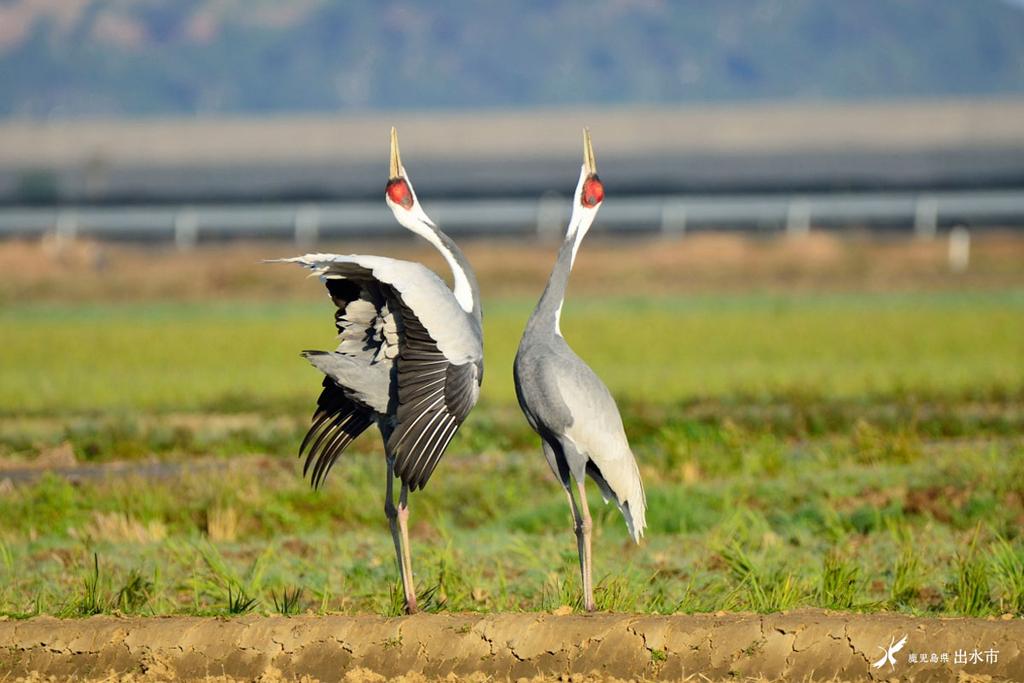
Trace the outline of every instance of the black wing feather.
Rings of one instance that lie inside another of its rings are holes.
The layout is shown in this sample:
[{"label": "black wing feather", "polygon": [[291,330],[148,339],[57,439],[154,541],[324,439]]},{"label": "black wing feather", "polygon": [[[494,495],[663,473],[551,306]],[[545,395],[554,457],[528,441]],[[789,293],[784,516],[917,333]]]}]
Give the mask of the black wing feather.
[{"label": "black wing feather", "polygon": [[468,414],[476,400],[477,368],[475,364],[453,364],[438,348],[437,344],[410,308],[399,299],[396,303],[403,325],[403,333],[397,361],[397,398],[396,427],[387,442],[387,449],[394,462],[395,474],[412,490],[424,487],[438,463],[449,443]]},{"label": "black wing feather", "polygon": [[[299,448],[299,458],[305,456],[303,476],[310,475],[311,486],[319,488],[330,469],[349,444],[372,424],[375,416],[372,410],[348,398],[343,390],[329,377],[325,377],[311,424]],[[354,266],[349,273],[352,279],[341,277],[325,278],[324,283],[336,308],[335,323],[340,340],[352,339],[360,343],[362,351],[372,351],[372,340],[360,336],[371,334],[369,330],[361,333],[356,330],[355,335],[347,329],[346,313],[349,305],[357,300],[364,299],[380,310],[383,299],[379,286],[369,270]]]},{"label": "black wing feather", "polygon": [[318,488],[337,459],[349,444],[372,424],[375,415],[370,409],[363,407],[348,399],[330,378],[324,377],[323,389],[318,400],[318,406],[313,418],[313,422],[300,447],[299,456],[306,452],[306,457],[303,469],[303,477],[308,474],[312,465],[311,483],[314,488]]}]

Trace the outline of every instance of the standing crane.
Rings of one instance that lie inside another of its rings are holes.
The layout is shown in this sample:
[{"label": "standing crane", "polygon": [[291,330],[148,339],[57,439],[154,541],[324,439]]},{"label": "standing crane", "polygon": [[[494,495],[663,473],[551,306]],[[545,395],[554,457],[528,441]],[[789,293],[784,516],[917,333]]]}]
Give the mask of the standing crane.
[{"label": "standing crane", "polygon": [[[545,290],[527,324],[514,361],[514,378],[518,401],[531,427],[539,434],[547,461],[565,490],[572,513],[581,569],[585,610],[595,610],[592,580],[591,543],[592,524],[585,488],[585,476],[589,475],[597,485],[606,501],[614,500],[622,512],[629,532],[634,541],[639,542],[645,528],[646,499],[637,464],[629,446],[618,409],[608,389],[588,365],[577,356],[563,338],[560,327],[560,316],[570,273],[579,247],[596,216],[604,197],[604,188],[598,176],[589,131],[584,129],[584,157],[567,232]],[[579,500],[577,504],[570,479],[574,481]]]},{"label": "standing crane", "polygon": [[[451,269],[454,285],[451,290],[433,271],[418,263],[378,256],[360,255],[310,254],[283,261],[298,263],[320,276],[337,310],[334,316],[340,342],[335,351],[306,351],[301,354],[325,375],[312,424],[300,447],[299,455],[306,454],[303,475],[310,474],[313,487],[318,488],[344,449],[374,421],[382,436],[387,469],[385,506],[401,574],[407,613],[417,611],[408,534],[408,493],[425,486],[452,438],[478,399],[483,373],[483,355],[480,298],[476,277],[462,251],[423,211],[400,159],[396,129],[391,129],[390,175],[386,188],[386,202],[400,224],[428,241],[441,252]],[[398,506],[394,502],[393,478],[402,480]]]}]

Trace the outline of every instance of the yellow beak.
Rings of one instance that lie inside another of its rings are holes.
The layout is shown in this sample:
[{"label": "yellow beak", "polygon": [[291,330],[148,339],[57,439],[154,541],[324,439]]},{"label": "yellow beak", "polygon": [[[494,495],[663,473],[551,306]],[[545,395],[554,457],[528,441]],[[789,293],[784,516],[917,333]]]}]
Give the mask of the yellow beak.
[{"label": "yellow beak", "polygon": [[585,128],[583,130],[584,152],[584,165],[588,176],[596,174],[596,163],[590,135],[589,129]]},{"label": "yellow beak", "polygon": [[393,126],[391,129],[390,141],[391,145],[389,179],[395,179],[402,175],[398,140],[396,128]]}]

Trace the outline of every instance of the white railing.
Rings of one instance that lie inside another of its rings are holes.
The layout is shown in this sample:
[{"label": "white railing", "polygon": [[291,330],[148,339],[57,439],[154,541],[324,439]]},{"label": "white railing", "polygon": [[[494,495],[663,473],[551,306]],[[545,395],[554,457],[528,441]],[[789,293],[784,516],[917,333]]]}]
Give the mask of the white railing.
[{"label": "white railing", "polygon": [[[923,239],[933,237],[941,225],[1024,225],[1024,190],[1014,191],[983,191],[782,195],[633,196],[607,199],[594,230],[615,233],[660,232],[678,236],[694,229],[741,229],[771,232],[782,231],[798,237],[813,227],[904,227]],[[0,209],[0,238],[52,234],[67,239],[78,237],[170,241],[185,249],[204,239],[243,237],[289,239],[306,247],[322,239],[345,237],[382,237],[404,233],[382,202],[352,202],[344,202],[94,207],[84,206],[56,208],[12,207]],[[569,197],[547,194],[539,199],[482,199],[427,202],[426,209],[449,232],[462,235],[535,234],[543,238],[558,237],[569,216]]]}]

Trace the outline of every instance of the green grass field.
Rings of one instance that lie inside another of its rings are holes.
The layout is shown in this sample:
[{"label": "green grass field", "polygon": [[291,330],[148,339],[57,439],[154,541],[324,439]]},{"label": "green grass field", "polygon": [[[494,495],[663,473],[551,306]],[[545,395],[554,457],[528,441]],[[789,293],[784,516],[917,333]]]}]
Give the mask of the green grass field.
[{"label": "green grass field", "polygon": [[[650,528],[641,547],[629,543],[619,513],[593,496],[598,607],[621,611],[776,610],[801,605],[848,609],[984,615],[1024,610],[1024,291],[972,293],[741,295],[654,299],[573,299],[562,322],[567,338],[615,392],[648,487]],[[119,476],[73,483],[52,474],[26,484],[0,480],[0,614],[183,613],[222,614],[245,611],[396,612],[401,604],[392,548],[383,513],[383,465],[376,434],[363,437],[318,493],[307,489],[293,457],[318,391],[318,374],[296,355],[303,348],[331,348],[333,332],[327,304],[234,302],[209,304],[15,305],[0,310],[0,455],[4,467],[29,466],[68,443],[79,462],[169,460],[178,469],[165,479]],[[429,610],[546,610],[579,603],[579,580],[568,510],[533,435],[515,408],[510,363],[531,303],[514,300],[486,304],[486,369],[483,397],[425,491],[412,497],[414,567]]]},{"label": "green grass field", "polygon": [[[566,308],[564,330],[569,343],[596,368],[617,397],[656,404],[708,397],[770,397],[792,393],[844,398],[907,393],[947,396],[1013,390],[1024,381],[1024,290],[996,293],[965,293],[701,296],[676,299],[573,300]],[[216,304],[154,303],[122,305],[12,306],[0,310],[4,354],[0,362],[0,410],[9,414],[54,414],[118,410],[153,411],[268,409],[307,406],[318,382],[315,371],[298,358],[298,349],[333,347],[333,329],[328,306],[317,304],[224,302]],[[510,365],[532,302],[500,301],[485,306],[486,364],[482,400],[492,405],[514,405]]]}]

